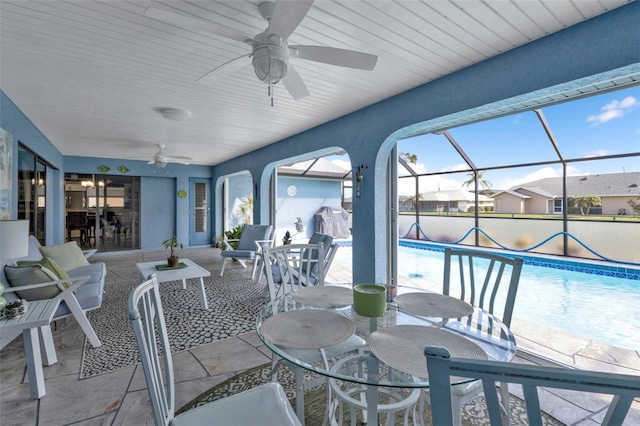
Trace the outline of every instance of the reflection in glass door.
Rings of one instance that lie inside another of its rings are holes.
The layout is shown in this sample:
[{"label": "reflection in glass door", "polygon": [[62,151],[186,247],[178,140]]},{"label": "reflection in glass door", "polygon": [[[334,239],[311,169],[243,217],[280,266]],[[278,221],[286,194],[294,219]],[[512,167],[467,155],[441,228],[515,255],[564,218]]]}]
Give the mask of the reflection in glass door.
[{"label": "reflection in glass door", "polygon": [[140,178],[129,176],[91,175],[66,174],[66,194],[67,240],[75,240],[82,246],[96,247],[100,251],[115,251],[136,249],[140,248],[140,225],[139,221],[140,201]]},{"label": "reflection in glass door", "polygon": [[45,245],[46,181],[46,164],[33,153],[19,145],[18,158],[18,219],[25,219],[29,220],[29,233],[37,238],[41,244]]}]

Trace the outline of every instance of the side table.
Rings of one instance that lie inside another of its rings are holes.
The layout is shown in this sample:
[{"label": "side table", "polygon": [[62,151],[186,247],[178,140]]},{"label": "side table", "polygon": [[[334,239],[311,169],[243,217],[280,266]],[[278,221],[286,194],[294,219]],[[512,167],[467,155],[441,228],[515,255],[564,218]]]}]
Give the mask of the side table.
[{"label": "side table", "polygon": [[57,359],[50,324],[55,313],[60,303],[60,299],[56,297],[52,299],[28,302],[28,307],[25,315],[15,318],[0,317],[0,337],[4,339],[8,337],[11,339],[22,331],[24,341],[24,345],[31,398],[38,399],[45,395],[44,375],[42,366],[43,362],[40,345],[41,338],[44,346],[44,361],[47,366],[57,363]]}]

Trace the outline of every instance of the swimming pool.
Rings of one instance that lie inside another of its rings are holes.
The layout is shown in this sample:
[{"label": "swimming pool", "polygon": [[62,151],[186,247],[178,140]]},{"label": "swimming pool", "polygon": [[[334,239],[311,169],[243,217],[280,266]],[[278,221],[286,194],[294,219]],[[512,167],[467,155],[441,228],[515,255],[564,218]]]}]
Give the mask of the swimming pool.
[{"label": "swimming pool", "polygon": [[[549,262],[545,259],[524,256],[525,260],[518,288],[514,310],[514,317],[610,345],[633,350],[640,349],[640,280],[636,270],[629,268],[622,268],[625,272],[601,269],[601,265],[564,261],[563,269],[540,266]],[[436,284],[440,290],[443,277],[443,249],[432,245],[410,242],[406,246],[401,242],[398,255],[399,284],[403,286],[403,277],[411,278],[411,286],[419,286],[423,281],[426,286]],[[593,273],[578,272],[588,270]]]}]

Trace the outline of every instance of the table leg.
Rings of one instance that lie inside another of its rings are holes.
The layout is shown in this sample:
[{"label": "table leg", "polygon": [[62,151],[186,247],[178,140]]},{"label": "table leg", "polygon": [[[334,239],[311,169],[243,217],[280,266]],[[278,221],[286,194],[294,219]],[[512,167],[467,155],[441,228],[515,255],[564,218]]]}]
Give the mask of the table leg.
[{"label": "table leg", "polygon": [[296,413],[300,422],[304,425],[305,423],[304,397],[304,370],[301,368],[295,368],[294,371],[295,380],[296,398]]},{"label": "table leg", "polygon": [[54,344],[50,325],[46,325],[48,326],[38,327],[39,333],[40,343],[43,350],[44,360],[44,365],[50,366],[57,363],[57,357]]},{"label": "table leg", "polygon": [[27,371],[29,380],[30,394],[32,399],[38,399],[45,395],[45,388],[41,354],[37,327],[36,327],[23,330],[24,346],[27,364]]},{"label": "table leg", "polygon": [[[367,387],[367,425],[378,425],[378,387],[370,384]],[[379,367],[377,358],[373,354],[369,354],[367,358],[367,376],[369,379],[373,379],[377,381],[379,373]]]},{"label": "table leg", "polygon": [[203,277],[199,277],[200,281],[199,291],[200,297],[201,307],[206,310],[208,309],[208,303],[205,291],[204,282]]},{"label": "table leg", "polygon": [[182,279],[183,289],[184,290],[186,290],[187,286],[186,288],[186,279]]}]

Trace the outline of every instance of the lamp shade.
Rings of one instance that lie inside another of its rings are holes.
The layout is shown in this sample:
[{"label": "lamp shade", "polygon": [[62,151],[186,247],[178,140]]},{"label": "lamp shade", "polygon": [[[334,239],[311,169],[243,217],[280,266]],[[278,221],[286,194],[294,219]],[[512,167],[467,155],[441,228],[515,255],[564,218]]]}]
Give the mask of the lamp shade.
[{"label": "lamp shade", "polygon": [[28,256],[29,220],[8,220],[6,221],[0,221],[0,260]]}]

